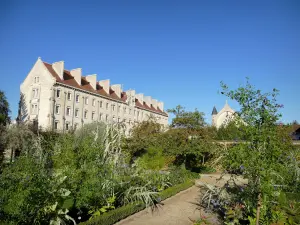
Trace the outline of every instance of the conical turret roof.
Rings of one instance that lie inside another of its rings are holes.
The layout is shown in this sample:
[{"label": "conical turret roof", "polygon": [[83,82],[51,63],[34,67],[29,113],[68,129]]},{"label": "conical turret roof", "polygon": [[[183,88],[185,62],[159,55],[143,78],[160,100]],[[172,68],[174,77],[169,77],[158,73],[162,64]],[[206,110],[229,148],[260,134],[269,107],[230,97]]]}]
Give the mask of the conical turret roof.
[{"label": "conical turret roof", "polygon": [[212,111],[212,115],[217,115],[218,113],[216,107],[214,106]]}]

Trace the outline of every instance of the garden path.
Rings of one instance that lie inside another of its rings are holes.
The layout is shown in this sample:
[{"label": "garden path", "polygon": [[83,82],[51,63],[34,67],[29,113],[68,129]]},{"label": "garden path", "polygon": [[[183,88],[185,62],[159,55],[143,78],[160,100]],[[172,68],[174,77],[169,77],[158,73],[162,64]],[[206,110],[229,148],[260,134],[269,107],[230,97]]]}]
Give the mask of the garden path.
[{"label": "garden path", "polygon": [[[220,174],[201,174],[201,179],[195,181],[195,185],[188,189],[183,191],[172,197],[165,200],[161,206],[153,212],[149,209],[143,210],[116,223],[115,225],[163,225],[190,225],[194,223],[190,220],[196,220],[200,218],[200,212],[197,207],[194,203],[199,202],[199,187],[204,183],[210,184],[223,185],[229,179],[230,175],[225,175],[222,180],[218,181],[218,178],[220,178]],[[207,215],[210,219],[210,224],[219,224],[216,218],[209,215]]]}]

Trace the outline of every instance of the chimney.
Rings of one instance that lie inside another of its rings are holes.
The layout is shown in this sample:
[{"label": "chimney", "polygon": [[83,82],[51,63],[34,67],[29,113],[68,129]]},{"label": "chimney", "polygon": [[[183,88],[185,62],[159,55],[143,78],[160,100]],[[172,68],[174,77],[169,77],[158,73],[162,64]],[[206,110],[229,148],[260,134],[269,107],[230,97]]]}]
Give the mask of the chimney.
[{"label": "chimney", "polygon": [[158,102],[157,104],[158,108],[162,111],[164,111],[164,103],[162,102]]},{"label": "chimney", "polygon": [[110,82],[109,78],[108,80],[103,80],[99,81],[99,85],[103,87],[104,91],[108,94],[109,94]]},{"label": "chimney", "polygon": [[81,85],[81,83],[82,69],[80,68],[76,68],[78,69],[74,69],[70,71],[71,74],[79,85]]},{"label": "chimney", "polygon": [[121,96],[121,92],[122,92],[121,88],[121,84],[113,84],[115,85],[111,85],[111,88],[116,94],[120,99]]},{"label": "chimney", "polygon": [[86,79],[90,84],[94,90],[96,90],[97,76],[98,75],[94,74],[92,75],[88,75],[85,77]]},{"label": "chimney", "polygon": [[137,94],[136,95],[137,100],[138,99],[141,104],[143,104],[144,99],[144,95],[141,93]]},{"label": "chimney", "polygon": [[64,65],[64,61],[58,61],[60,62],[56,62],[52,64],[52,68],[53,68],[60,78],[62,81],[63,79]]},{"label": "chimney", "polygon": [[152,104],[155,109],[157,109],[158,103],[159,102],[155,99],[152,99]]},{"label": "chimney", "polygon": [[151,107],[152,100],[151,96],[144,96],[144,100],[149,107]]}]

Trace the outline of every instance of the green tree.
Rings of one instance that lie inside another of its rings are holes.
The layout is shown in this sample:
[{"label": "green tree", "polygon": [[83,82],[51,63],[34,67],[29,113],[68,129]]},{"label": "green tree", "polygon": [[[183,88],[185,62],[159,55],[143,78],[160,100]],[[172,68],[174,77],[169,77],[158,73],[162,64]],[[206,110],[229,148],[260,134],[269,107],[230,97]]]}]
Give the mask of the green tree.
[{"label": "green tree", "polygon": [[248,183],[247,187],[240,197],[247,206],[248,212],[251,215],[256,212],[256,224],[258,224],[262,216],[265,220],[270,219],[267,214],[260,212],[263,207],[263,212],[267,212],[271,210],[273,202],[276,202],[276,192],[281,189],[289,187],[293,179],[299,179],[295,171],[295,167],[293,147],[290,139],[285,132],[281,132],[276,123],[282,115],[277,111],[284,106],[277,103],[276,98],[278,91],[274,88],[272,92],[264,93],[251,85],[247,79],[246,85],[240,87],[236,90],[229,90],[227,85],[221,82],[223,90],[222,94],[240,103],[241,109],[238,113],[239,117],[247,124],[243,130],[249,141],[236,145],[230,149],[225,160],[226,166],[230,169],[241,171],[244,177],[248,179]]},{"label": "green tree", "polygon": [[166,110],[168,111],[168,112],[173,114],[175,117],[172,121],[171,127],[176,128],[186,128],[192,130],[197,130],[203,127],[204,127],[205,123],[204,118],[204,114],[203,112],[199,112],[196,108],[193,112],[186,111],[185,108],[180,105],[179,105],[175,107],[175,108]]},{"label": "green tree", "polygon": [[0,125],[4,126],[10,123],[10,118],[9,114],[10,114],[9,104],[6,97],[4,92],[0,90]]}]

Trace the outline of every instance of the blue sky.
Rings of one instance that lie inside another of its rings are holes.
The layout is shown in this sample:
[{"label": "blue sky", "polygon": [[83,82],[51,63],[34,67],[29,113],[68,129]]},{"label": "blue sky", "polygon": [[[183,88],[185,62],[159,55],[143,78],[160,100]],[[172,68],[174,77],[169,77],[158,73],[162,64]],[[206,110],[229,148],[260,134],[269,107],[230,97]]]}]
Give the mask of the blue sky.
[{"label": "blue sky", "polygon": [[[5,0],[0,2],[0,77],[0,89],[4,90],[11,106],[12,116],[16,117],[19,94],[19,86],[24,79],[39,56],[46,62],[65,61],[65,68],[70,69],[81,67],[84,75],[96,73],[99,80],[109,78],[112,83],[122,83],[125,89],[135,89],[139,92],[165,102],[165,108],[172,108],[180,104],[191,110],[196,108],[206,114],[207,121],[210,122],[211,112],[214,105],[220,110],[224,105],[226,98],[218,93],[220,89],[220,81],[224,81],[232,88],[236,88],[245,82],[245,77],[249,77],[252,84],[265,91],[270,91],[274,87],[280,90],[279,102],[284,105],[282,122],[300,121],[300,0],[246,1],[189,1],[143,0],[133,1],[129,0],[117,1],[11,1]],[[237,110],[238,104],[229,100],[230,105]]]}]

